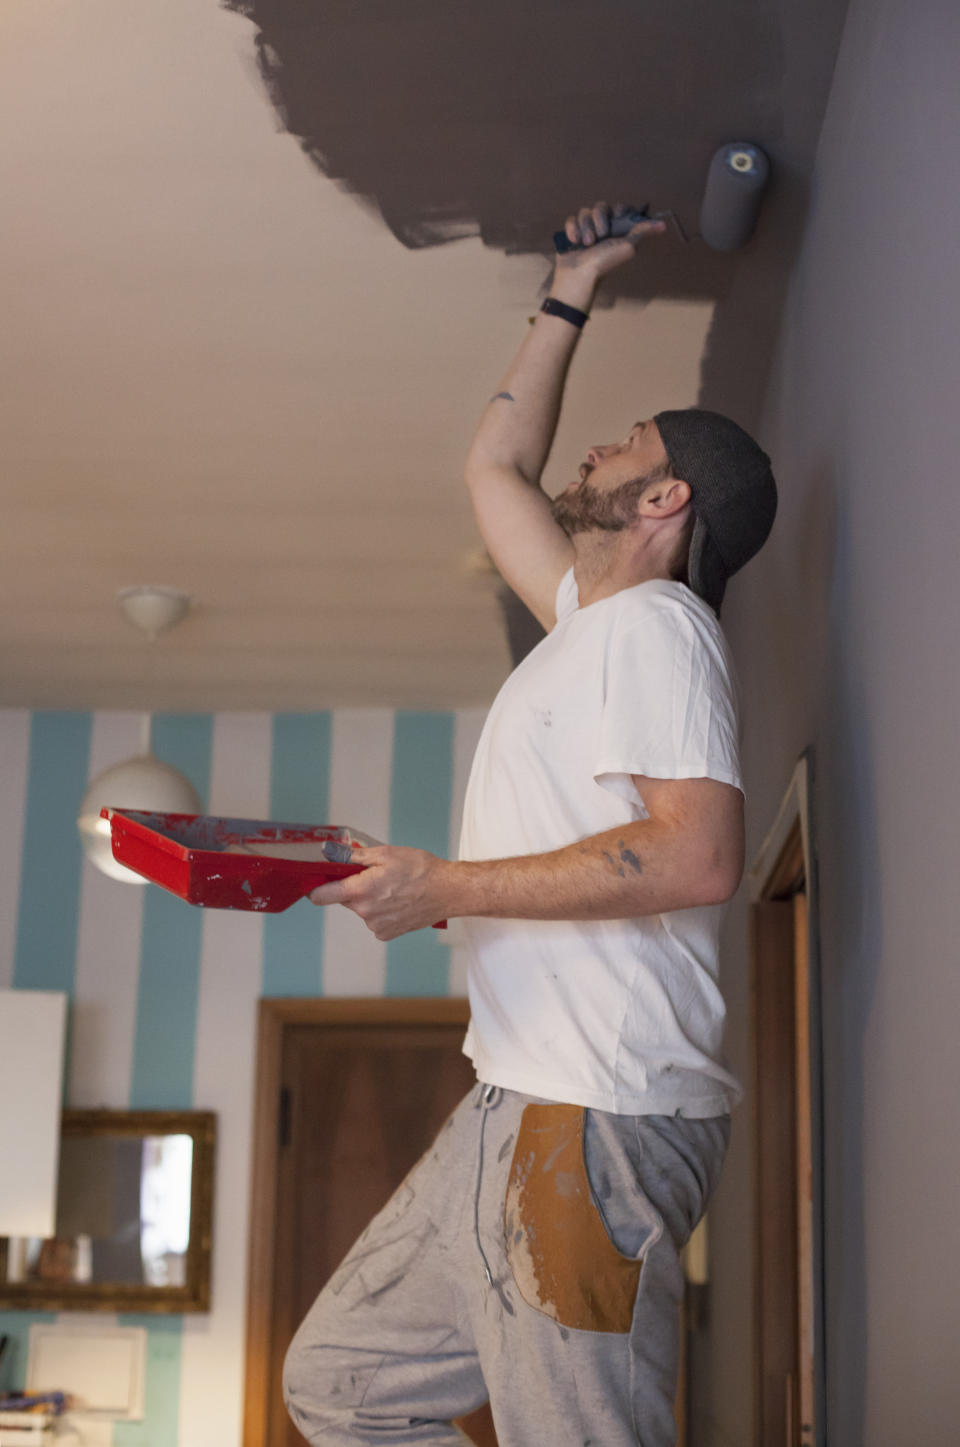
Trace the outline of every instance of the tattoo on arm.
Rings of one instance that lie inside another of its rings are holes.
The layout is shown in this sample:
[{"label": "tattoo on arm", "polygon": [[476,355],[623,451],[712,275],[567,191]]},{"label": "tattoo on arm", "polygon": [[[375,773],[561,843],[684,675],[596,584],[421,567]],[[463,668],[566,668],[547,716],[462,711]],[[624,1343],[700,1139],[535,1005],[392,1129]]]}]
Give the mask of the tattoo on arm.
[{"label": "tattoo on arm", "polygon": [[507,391],[502,391],[496,394],[495,394],[491,401],[500,399],[512,402],[516,399]]},{"label": "tattoo on arm", "polygon": [[[626,871],[623,865],[628,865],[636,874],[643,874],[643,869],[641,861],[637,855],[625,845],[624,840],[618,840],[619,862],[608,850],[601,850],[602,856],[609,866],[622,878],[626,878]],[[582,854],[587,854],[591,851],[586,846],[581,845],[578,851]]]},{"label": "tattoo on arm", "polygon": [[614,858],[608,851],[604,850],[603,855],[611,868],[615,869],[620,877],[625,877],[625,872],[622,866],[618,866]]}]

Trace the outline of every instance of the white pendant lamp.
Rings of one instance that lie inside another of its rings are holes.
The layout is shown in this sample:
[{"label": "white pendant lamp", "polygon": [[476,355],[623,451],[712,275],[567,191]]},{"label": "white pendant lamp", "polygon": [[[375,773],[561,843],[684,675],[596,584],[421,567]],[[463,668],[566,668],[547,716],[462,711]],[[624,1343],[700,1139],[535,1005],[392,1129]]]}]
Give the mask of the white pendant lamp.
[{"label": "white pendant lamp", "polygon": [[143,877],[120,864],[113,858],[110,823],[100,816],[100,809],[106,806],[152,812],[196,814],[202,812],[202,804],[192,784],[185,775],[156,757],[148,750],[134,757],[110,767],[98,775],[90,784],[81,803],[77,822],[82,843],[88,857],[97,868],[112,878],[139,884],[147,883]]},{"label": "white pendant lamp", "polygon": [[[138,884],[147,883],[142,877],[119,863],[113,857],[109,822],[100,817],[101,807],[110,807],[162,813],[200,813],[203,805],[187,776],[153,755],[150,745],[150,716],[144,715],[141,752],[132,758],[107,768],[90,783],[81,803],[77,822],[82,844],[87,856],[96,867],[111,878]],[[190,607],[190,598],[176,589],[163,587],[140,587],[123,590],[116,598],[127,617],[153,641],[183,618]]]}]

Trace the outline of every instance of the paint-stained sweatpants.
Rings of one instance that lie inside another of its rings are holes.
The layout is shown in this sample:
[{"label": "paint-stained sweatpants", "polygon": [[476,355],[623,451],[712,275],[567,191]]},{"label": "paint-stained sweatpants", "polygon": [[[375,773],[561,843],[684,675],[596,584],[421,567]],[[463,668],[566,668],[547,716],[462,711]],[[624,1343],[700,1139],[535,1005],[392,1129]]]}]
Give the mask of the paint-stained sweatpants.
[{"label": "paint-stained sweatpants", "polygon": [[490,1400],[500,1447],[669,1447],[675,1440],[673,1412],[683,1280],[679,1253],[703,1211],[720,1173],[729,1135],[729,1117],[695,1120],[661,1116],[617,1116],[480,1085],[459,1105],[427,1152],[335,1272],[301,1325],[287,1355],[283,1390],[293,1422],[312,1444],[429,1444],[433,1447],[462,1447],[463,1437],[450,1423]]}]

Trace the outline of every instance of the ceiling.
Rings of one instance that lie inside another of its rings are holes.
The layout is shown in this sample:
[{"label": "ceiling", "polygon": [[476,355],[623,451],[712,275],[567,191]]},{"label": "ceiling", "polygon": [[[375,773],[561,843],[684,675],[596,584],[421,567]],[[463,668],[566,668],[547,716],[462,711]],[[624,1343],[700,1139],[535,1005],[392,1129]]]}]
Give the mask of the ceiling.
[{"label": "ceiling", "polygon": [[[801,232],[812,160],[844,7],[829,0],[644,0],[490,0],[481,8],[462,0],[103,0],[6,0],[0,15],[0,183],[8,205],[0,252],[6,294],[0,349],[5,407],[2,487],[6,525],[0,545],[0,704],[39,707],[299,710],[347,704],[445,708],[487,702],[510,664],[495,580],[484,568],[460,474],[471,432],[539,301],[551,233],[569,208],[601,196],[673,208],[692,232],[710,154],[724,140],[753,139],[771,153],[775,178],[754,241],[732,257],[671,237],[649,241],[634,266],[618,273],[580,348],[547,484],[565,486],[587,446],[619,435],[639,415],[700,400],[752,424],[757,417],[784,287]],[[136,582],[179,585],[196,600],[185,623],[151,647],[115,607],[115,592]]]}]

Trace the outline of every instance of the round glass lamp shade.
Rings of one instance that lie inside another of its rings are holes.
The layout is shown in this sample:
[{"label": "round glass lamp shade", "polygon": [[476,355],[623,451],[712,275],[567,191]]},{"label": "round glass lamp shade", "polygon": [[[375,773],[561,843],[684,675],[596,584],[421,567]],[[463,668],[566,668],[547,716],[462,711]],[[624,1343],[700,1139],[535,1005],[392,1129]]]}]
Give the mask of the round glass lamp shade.
[{"label": "round glass lamp shade", "polygon": [[142,877],[119,863],[113,857],[109,822],[99,816],[103,807],[155,812],[196,814],[202,812],[201,802],[192,784],[182,773],[150,754],[144,754],[108,768],[91,782],[81,802],[77,824],[84,850],[93,864],[104,873],[114,879],[141,884],[147,883]]}]

